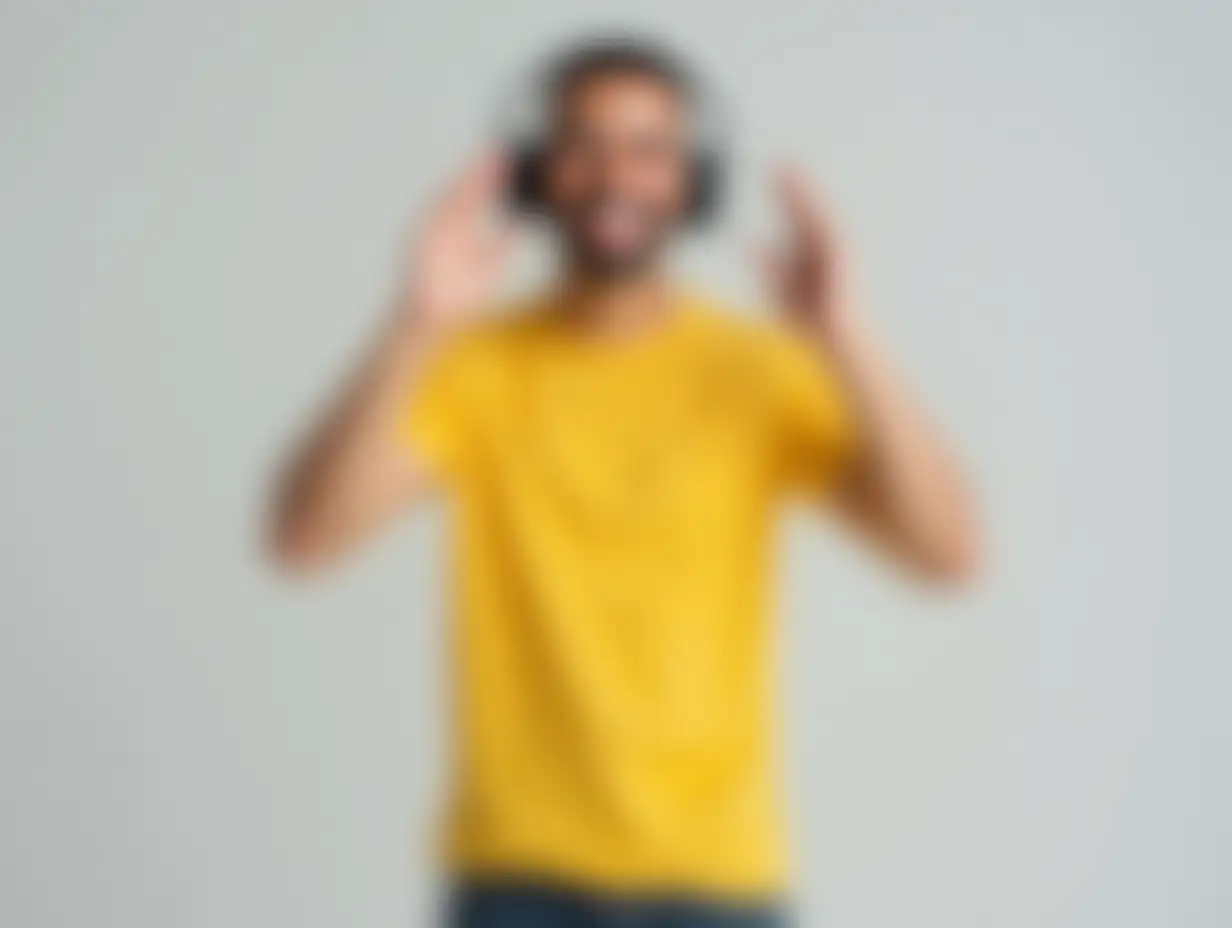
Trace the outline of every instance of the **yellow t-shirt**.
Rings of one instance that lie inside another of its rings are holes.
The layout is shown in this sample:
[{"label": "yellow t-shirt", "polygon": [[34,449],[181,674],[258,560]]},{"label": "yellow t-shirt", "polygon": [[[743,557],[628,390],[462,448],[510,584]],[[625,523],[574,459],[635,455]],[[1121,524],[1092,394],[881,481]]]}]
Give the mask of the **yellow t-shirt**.
[{"label": "yellow t-shirt", "polygon": [[571,330],[547,299],[474,327],[443,352],[416,388],[401,423],[407,440],[438,469],[455,505],[456,578],[454,783],[446,844],[450,867],[465,875],[539,877],[602,891],[678,891],[738,895],[774,893],[785,883],[770,675],[772,643],[768,585],[776,510],[790,488],[823,489],[851,446],[848,420],[834,382],[819,356],[774,327],[741,320],[697,297],[681,297],[670,323],[627,342],[596,341]]}]

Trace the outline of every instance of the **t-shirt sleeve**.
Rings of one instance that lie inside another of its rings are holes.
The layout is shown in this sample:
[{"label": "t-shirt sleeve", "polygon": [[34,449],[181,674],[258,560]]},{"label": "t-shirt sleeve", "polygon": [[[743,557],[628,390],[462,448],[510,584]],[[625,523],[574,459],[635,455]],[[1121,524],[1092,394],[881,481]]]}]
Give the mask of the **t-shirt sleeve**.
[{"label": "t-shirt sleeve", "polygon": [[830,361],[820,352],[787,335],[774,341],[771,351],[772,379],[776,386],[776,444],[780,475],[788,489],[816,493],[828,490],[844,473],[854,454],[857,437],[849,402]]},{"label": "t-shirt sleeve", "polygon": [[461,346],[456,343],[445,347],[429,361],[410,387],[398,413],[397,429],[402,445],[412,454],[427,464],[436,475],[448,478],[456,475],[463,467],[467,456],[468,434],[465,394],[465,363]]}]

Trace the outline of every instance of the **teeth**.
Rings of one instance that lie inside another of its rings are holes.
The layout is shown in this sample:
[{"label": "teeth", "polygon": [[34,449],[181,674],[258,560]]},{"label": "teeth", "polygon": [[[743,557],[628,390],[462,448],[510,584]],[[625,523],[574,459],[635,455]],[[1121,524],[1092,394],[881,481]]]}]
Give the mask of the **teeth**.
[{"label": "teeth", "polygon": [[606,241],[618,244],[637,236],[640,225],[636,210],[621,204],[606,204],[594,210],[591,214],[591,227],[593,232]]}]

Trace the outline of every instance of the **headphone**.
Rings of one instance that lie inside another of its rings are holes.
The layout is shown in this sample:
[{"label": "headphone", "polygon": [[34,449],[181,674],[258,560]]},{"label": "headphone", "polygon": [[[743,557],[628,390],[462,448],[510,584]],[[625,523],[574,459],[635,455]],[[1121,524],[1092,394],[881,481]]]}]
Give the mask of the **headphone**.
[{"label": "headphone", "polygon": [[686,218],[693,225],[705,225],[716,217],[722,204],[727,136],[724,114],[716,97],[678,54],[647,40],[619,38],[591,41],[558,54],[536,73],[534,93],[520,92],[500,114],[505,148],[510,154],[508,205],[515,212],[531,215],[544,214],[543,179],[549,144],[545,136],[548,106],[568,85],[603,71],[640,73],[662,81],[681,96],[694,118],[695,127],[689,170],[691,187]]}]

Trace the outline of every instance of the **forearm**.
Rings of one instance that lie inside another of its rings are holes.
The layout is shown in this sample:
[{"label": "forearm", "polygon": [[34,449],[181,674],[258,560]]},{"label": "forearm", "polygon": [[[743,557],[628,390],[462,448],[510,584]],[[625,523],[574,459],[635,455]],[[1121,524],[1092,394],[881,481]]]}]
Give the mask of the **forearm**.
[{"label": "forearm", "polygon": [[967,485],[949,448],[880,344],[859,320],[845,315],[819,339],[819,348],[829,356],[850,398],[859,435],[857,456],[842,492],[842,507],[854,520],[884,543],[896,557],[925,576],[945,581],[961,581],[972,575],[977,557],[978,535]]},{"label": "forearm", "polygon": [[409,252],[398,308],[330,411],[309,434],[278,485],[270,517],[269,546],[276,562],[297,569],[316,567],[348,549],[400,509],[433,479],[425,463],[403,445],[397,424],[405,403],[414,401],[416,383],[440,343],[472,310],[485,304],[495,284],[512,239],[506,228],[499,233],[489,220],[505,184],[504,166],[500,158],[488,156],[476,160],[446,191]]},{"label": "forearm", "polygon": [[438,338],[416,322],[416,313],[402,309],[391,318],[332,406],[307,436],[284,473],[276,490],[269,534],[270,551],[279,563],[293,568],[317,567],[351,546],[372,528],[379,517],[410,497],[427,476],[415,470],[400,442],[394,424]]}]

